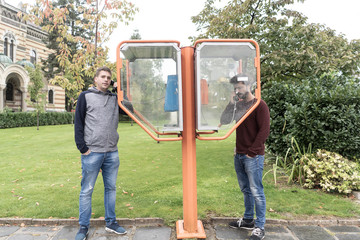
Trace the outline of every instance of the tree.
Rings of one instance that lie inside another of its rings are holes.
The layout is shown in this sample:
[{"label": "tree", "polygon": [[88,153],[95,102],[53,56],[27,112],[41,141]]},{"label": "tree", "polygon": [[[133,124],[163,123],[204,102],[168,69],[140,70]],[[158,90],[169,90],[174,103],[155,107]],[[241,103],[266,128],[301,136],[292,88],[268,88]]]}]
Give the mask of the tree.
[{"label": "tree", "polygon": [[[78,7],[84,4],[85,0],[58,0],[53,2],[54,8],[63,8],[67,6],[68,12],[64,24],[68,27],[70,34],[74,37],[78,36],[82,36],[89,41],[94,34],[91,29],[85,29],[80,26],[76,25],[76,21],[81,21],[81,12],[77,11]],[[60,54],[59,42],[57,40],[59,33],[55,27],[54,30],[49,33],[49,38],[45,41],[47,45],[46,46],[53,51],[48,57],[47,59],[42,59],[42,69],[44,72],[45,77],[49,78],[49,79],[53,78],[64,70],[59,64],[56,57]],[[68,55],[71,59],[77,48],[77,43],[69,41],[65,38],[66,44],[69,48],[72,54]],[[56,25],[52,22],[50,16],[48,19],[46,16],[40,26],[53,26]]]},{"label": "tree", "polygon": [[138,29],[135,29],[130,38],[132,40],[141,40],[141,36]]},{"label": "tree", "polygon": [[307,24],[307,17],[296,11],[286,8],[296,1],[299,2],[304,2],[304,0],[232,0],[226,7],[219,9],[214,6],[215,0],[207,0],[204,9],[196,16],[192,17],[192,21],[197,25],[199,31],[205,31],[192,39],[209,38],[238,38],[253,39],[259,43],[261,54],[261,73],[262,81],[266,83],[273,81],[300,81],[308,76],[319,77],[323,74],[330,71],[336,71],[348,76],[359,74],[360,40],[350,42],[342,35],[337,35],[335,31],[323,25],[317,24]]},{"label": "tree", "polygon": [[30,83],[28,88],[30,96],[31,101],[30,104],[31,104],[35,107],[35,111],[37,119],[37,130],[39,130],[39,113],[44,111],[44,109],[46,102],[46,96],[42,91],[43,88],[45,84],[43,83],[44,77],[41,69],[37,64],[34,69],[30,67],[26,67],[27,72],[28,71],[30,79]]},{"label": "tree", "polygon": [[[58,0],[53,2],[54,8],[63,8],[67,7],[68,11],[66,18],[64,22],[69,30],[68,30],[72,37],[82,37],[90,42],[92,36],[94,38],[94,33],[92,29],[85,29],[75,23],[82,20],[81,17],[82,12],[78,11],[79,7],[86,3],[86,0]],[[54,51],[46,59],[42,59],[42,69],[46,78],[50,79],[57,78],[57,76],[66,71],[63,67],[61,67],[58,61],[57,56],[59,56],[62,49],[59,46],[60,43],[57,41],[59,34],[57,28],[54,28],[53,31],[49,32],[49,37],[46,42],[46,47]],[[70,88],[63,88],[67,91],[65,92],[66,100],[66,105],[68,112],[72,109],[74,101],[74,92],[72,87]],[[78,46],[77,42],[68,41],[66,37],[64,40],[69,49],[70,53],[68,57],[71,62],[72,59],[77,50]],[[92,77],[86,75],[82,77],[84,81],[84,85],[83,89],[88,87],[92,82]],[[45,17],[41,25],[44,26],[54,26],[55,24],[51,21],[51,17]],[[65,86],[69,86],[69,81],[64,79],[60,80],[61,81],[64,80],[64,83],[61,82],[57,85]],[[72,75],[67,74],[68,77],[72,78]],[[59,81],[59,80],[53,81],[55,84]],[[85,18],[83,21],[89,22]]]},{"label": "tree", "polygon": [[[54,84],[63,85],[67,94],[69,91],[69,99],[73,96],[72,91],[80,93],[83,89],[85,85],[84,78],[92,79],[97,68],[101,66],[108,65],[107,58],[108,48],[102,44],[109,40],[110,35],[114,32],[119,22],[124,22],[128,25],[128,21],[132,20],[137,9],[132,3],[125,0],[106,0],[102,1],[94,0],[61,0],[53,2],[49,0],[36,0],[36,4],[30,7],[30,13],[24,15],[24,19],[32,22],[40,26],[49,33],[51,37],[55,39],[56,59],[60,70],[51,81]],[[97,4],[102,5],[102,10],[98,11]],[[94,26],[98,26],[97,34],[95,34]],[[101,44],[95,48],[95,41]]]}]

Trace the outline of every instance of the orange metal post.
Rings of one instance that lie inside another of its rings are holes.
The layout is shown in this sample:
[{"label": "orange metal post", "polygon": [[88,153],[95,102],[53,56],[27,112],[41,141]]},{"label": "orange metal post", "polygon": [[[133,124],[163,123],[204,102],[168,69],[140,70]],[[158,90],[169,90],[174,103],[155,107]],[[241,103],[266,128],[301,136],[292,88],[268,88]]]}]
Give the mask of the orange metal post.
[{"label": "orange metal post", "polygon": [[183,106],[183,123],[182,144],[183,178],[183,212],[184,220],[180,220],[176,222],[177,234],[177,239],[192,238],[207,238],[201,221],[197,219],[197,191],[196,168],[196,157],[195,112],[195,96],[194,63],[194,47],[186,47],[181,49],[182,71]]}]

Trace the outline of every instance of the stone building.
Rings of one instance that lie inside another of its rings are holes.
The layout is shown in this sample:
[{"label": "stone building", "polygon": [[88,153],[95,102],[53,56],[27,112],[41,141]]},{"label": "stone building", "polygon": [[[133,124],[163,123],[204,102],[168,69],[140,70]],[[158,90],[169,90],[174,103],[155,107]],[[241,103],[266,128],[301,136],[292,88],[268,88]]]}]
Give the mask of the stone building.
[{"label": "stone building", "polygon": [[[13,111],[31,111],[33,109],[28,92],[28,88],[30,80],[27,72],[25,66],[34,67],[35,64],[41,64],[41,60],[47,58],[51,51],[46,46],[43,41],[48,36],[46,32],[42,31],[40,27],[28,22],[23,21],[17,14],[21,9],[21,5],[17,8],[7,3],[3,0],[0,0],[0,113],[5,108],[9,108]],[[45,86],[43,90],[46,94],[46,101],[45,111],[65,111],[65,92],[61,87],[49,84],[45,78],[44,80]]]}]

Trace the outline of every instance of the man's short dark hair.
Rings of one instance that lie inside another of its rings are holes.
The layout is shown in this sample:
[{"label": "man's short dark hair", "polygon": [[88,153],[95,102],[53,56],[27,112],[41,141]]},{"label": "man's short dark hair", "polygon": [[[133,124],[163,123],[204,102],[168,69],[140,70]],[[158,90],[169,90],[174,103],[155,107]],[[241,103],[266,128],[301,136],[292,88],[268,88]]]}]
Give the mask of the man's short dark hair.
[{"label": "man's short dark hair", "polygon": [[233,84],[241,83],[245,85],[249,85],[251,83],[249,77],[245,74],[238,74],[234,76],[230,79],[230,83]]},{"label": "man's short dark hair", "polygon": [[112,75],[110,68],[109,68],[105,66],[101,67],[99,67],[96,71],[95,77],[98,77],[101,71],[105,71],[111,74],[109,75]]}]

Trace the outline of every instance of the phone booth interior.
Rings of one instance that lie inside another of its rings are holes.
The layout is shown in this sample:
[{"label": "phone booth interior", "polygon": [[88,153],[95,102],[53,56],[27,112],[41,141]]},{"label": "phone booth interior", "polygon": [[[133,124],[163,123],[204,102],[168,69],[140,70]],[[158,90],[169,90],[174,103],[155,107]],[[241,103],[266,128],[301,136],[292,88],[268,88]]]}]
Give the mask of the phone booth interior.
[{"label": "phone booth interior", "polygon": [[124,42],[120,47],[121,58],[124,59],[121,76],[122,89],[124,93],[124,98],[130,101],[134,109],[133,113],[140,122],[148,129],[155,134],[160,135],[166,132],[181,132],[183,127],[182,108],[181,69],[181,53],[177,42]]},{"label": "phone booth interior", "polygon": [[195,52],[196,76],[196,108],[197,112],[196,116],[197,130],[211,130],[218,131],[219,133],[227,131],[236,124],[239,119],[244,116],[247,111],[254,107],[256,102],[247,106],[243,109],[236,109],[236,116],[235,109],[233,119],[225,124],[220,122],[224,109],[231,103],[237,103],[244,100],[240,98],[235,99],[237,96],[234,84],[229,82],[232,78],[237,83],[242,83],[247,86],[250,93],[255,96],[255,92],[257,81],[257,69],[255,64],[256,52],[255,46],[250,42],[203,42],[197,45]]}]

